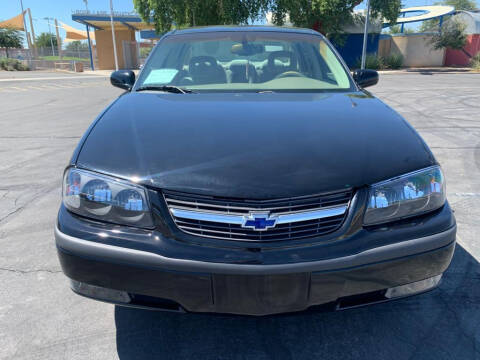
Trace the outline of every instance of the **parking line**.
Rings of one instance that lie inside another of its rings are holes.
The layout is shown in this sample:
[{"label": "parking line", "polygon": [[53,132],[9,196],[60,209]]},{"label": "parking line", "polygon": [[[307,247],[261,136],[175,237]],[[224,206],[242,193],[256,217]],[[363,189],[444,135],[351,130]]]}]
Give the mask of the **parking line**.
[{"label": "parking line", "polygon": [[27,91],[27,90],[21,88],[15,87],[6,87],[2,89],[5,92],[12,93],[16,92]]},{"label": "parking line", "polygon": [[88,75],[86,76],[76,76],[54,77],[50,77],[30,78],[4,79],[0,79],[0,82],[6,82],[25,81],[34,81],[49,80],[53,80],[74,79],[97,79],[102,80],[108,78],[108,76],[100,75]]},{"label": "parking line", "polygon": [[18,87],[10,86],[12,87],[8,87],[4,89],[13,89],[19,91],[27,91],[26,89]]},{"label": "parking line", "polygon": [[43,90],[43,88],[42,87],[34,86],[28,86],[29,89],[39,90]]}]

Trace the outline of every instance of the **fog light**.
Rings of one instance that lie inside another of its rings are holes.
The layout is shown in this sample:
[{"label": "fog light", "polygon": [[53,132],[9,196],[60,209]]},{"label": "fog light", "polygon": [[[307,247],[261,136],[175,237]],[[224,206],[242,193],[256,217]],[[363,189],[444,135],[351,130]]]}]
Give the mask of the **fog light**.
[{"label": "fog light", "polygon": [[81,295],[92,298],[109,302],[118,303],[129,303],[131,300],[130,295],[126,292],[97,286],[91,285],[73,280],[71,280],[71,287],[74,292]]},{"label": "fog light", "polygon": [[442,274],[436,276],[419,281],[408,284],[395,287],[387,289],[386,294],[385,292],[385,297],[389,299],[406,296],[412,295],[426,291],[434,288],[438,285],[441,279]]}]

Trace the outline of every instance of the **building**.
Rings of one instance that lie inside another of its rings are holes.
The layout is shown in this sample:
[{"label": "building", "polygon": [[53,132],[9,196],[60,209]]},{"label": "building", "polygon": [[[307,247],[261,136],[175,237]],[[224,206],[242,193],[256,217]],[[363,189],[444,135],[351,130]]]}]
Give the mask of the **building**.
[{"label": "building", "polygon": [[[480,52],[480,11],[470,12],[472,11],[457,11],[455,15],[450,19],[455,19],[460,21],[466,25],[467,43],[464,49],[466,52],[473,56],[479,52]],[[470,59],[465,52],[458,50],[447,49],[445,56],[445,66],[465,66],[469,65]]]},{"label": "building", "polygon": [[[114,12],[113,17],[113,30],[116,48],[118,65],[118,69],[129,69],[138,67],[139,63],[136,38],[136,32],[147,29],[150,30],[154,28],[154,24],[148,24],[142,20],[137,13]],[[115,59],[112,30],[112,22],[109,13],[105,12],[75,11],[72,15],[72,20],[84,25],[89,29],[94,29],[96,44],[96,49],[98,65],[98,69],[103,70],[108,70],[115,69]]]}]

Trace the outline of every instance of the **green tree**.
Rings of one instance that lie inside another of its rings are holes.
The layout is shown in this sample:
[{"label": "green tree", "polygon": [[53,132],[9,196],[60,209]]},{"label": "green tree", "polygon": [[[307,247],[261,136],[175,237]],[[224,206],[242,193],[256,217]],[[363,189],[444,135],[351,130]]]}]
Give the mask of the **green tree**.
[{"label": "green tree", "polygon": [[73,51],[88,51],[88,44],[84,42],[78,41],[74,41],[67,43],[67,45],[65,47],[66,50]]},{"label": "green tree", "polygon": [[[392,34],[402,34],[401,27],[401,25],[391,25],[388,30],[383,32],[383,33]],[[415,33],[415,31],[414,29],[405,27],[403,31],[403,34],[411,34]]]},{"label": "green tree", "polygon": [[472,55],[467,52],[464,48],[466,44],[467,40],[467,36],[465,32],[466,25],[460,21],[455,19],[451,19],[442,27],[442,31],[434,34],[430,42],[435,50],[444,49],[450,48],[451,49],[460,50],[471,59]]},{"label": "green tree", "polygon": [[401,33],[401,25],[393,25],[389,27],[388,30],[384,29],[383,32],[389,34],[397,34]]},{"label": "green tree", "polygon": [[22,44],[23,38],[22,34],[18,31],[13,29],[7,28],[3,28],[5,29],[0,29],[0,48],[4,47],[6,51],[6,55],[7,59],[9,55],[8,53],[8,49],[11,48],[22,48]]},{"label": "green tree", "polygon": [[[273,0],[271,3],[274,24],[283,25],[288,13],[291,22],[296,26],[313,28],[328,36],[330,36],[341,33],[344,25],[353,22],[355,18],[353,9],[362,2],[358,0]],[[397,20],[401,6],[401,0],[371,0],[371,14],[373,18],[383,17],[393,25]]]},{"label": "green tree", "polygon": [[[164,32],[170,30],[174,24],[178,27],[189,26],[231,24],[243,24],[264,18],[266,12],[271,11],[273,22],[278,25],[283,25],[288,15],[291,22],[296,26],[314,28],[328,35],[340,33],[344,25],[354,20],[354,8],[361,3],[361,0],[134,0],[135,9],[145,21],[154,21],[157,32]],[[396,21],[401,5],[401,0],[371,0],[371,6],[372,16],[377,17],[382,16],[392,23]]]},{"label": "green tree", "polygon": [[477,8],[476,3],[476,1],[472,0],[446,0],[441,3],[440,4],[452,6],[457,10],[464,10],[469,11],[474,10]]},{"label": "green tree", "polygon": [[[475,0],[445,0],[441,2],[436,2],[435,5],[444,5],[453,6],[457,10],[463,10],[468,11],[475,10],[477,6]],[[434,31],[438,30],[439,26],[439,19],[432,19],[422,22],[420,29],[421,32]],[[444,16],[444,20],[448,20],[449,16],[445,17]]]},{"label": "green tree", "polygon": [[40,34],[40,35],[36,37],[35,42],[36,46],[39,47],[46,47],[51,48],[53,42],[53,47],[57,47],[57,39],[55,35],[48,33],[44,32]]},{"label": "green tree", "polygon": [[249,21],[254,21],[259,19],[267,11],[270,0],[134,0],[134,5],[136,10],[145,21],[153,20],[157,32],[161,33],[170,30],[174,25],[178,27],[229,24],[245,24]]},{"label": "green tree", "polygon": [[420,32],[427,32],[438,31],[439,29],[439,19],[431,19],[422,22],[419,29]]}]

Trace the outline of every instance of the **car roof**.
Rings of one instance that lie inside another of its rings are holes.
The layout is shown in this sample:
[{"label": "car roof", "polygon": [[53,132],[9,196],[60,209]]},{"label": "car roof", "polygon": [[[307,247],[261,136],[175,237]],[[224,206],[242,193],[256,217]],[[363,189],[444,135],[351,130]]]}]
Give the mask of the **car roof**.
[{"label": "car roof", "polygon": [[234,31],[243,32],[268,32],[291,33],[297,33],[315,35],[320,35],[320,33],[311,29],[290,27],[266,26],[241,26],[235,25],[229,26],[223,25],[221,26],[215,26],[195,27],[171,31],[167,35],[187,34],[198,33],[221,32],[230,32]]}]

